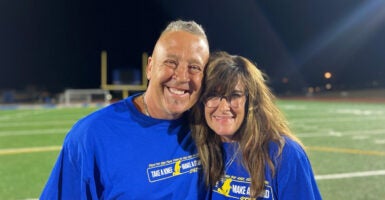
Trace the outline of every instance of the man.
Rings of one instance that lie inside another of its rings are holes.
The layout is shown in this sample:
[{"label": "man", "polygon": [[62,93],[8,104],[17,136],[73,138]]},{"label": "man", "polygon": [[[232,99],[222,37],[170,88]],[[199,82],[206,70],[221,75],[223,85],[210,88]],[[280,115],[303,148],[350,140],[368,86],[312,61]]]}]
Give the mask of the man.
[{"label": "man", "polygon": [[149,83],[146,93],[132,96],[93,113],[76,123],[66,137],[62,150],[40,199],[201,199],[205,193],[204,185],[200,180],[200,163],[196,153],[196,148],[191,139],[189,131],[186,111],[196,102],[200,93],[204,69],[209,57],[209,48],[207,38],[201,26],[192,21],[182,21],[178,20],[170,23],[158,39],[152,54],[149,58],[146,72]]}]

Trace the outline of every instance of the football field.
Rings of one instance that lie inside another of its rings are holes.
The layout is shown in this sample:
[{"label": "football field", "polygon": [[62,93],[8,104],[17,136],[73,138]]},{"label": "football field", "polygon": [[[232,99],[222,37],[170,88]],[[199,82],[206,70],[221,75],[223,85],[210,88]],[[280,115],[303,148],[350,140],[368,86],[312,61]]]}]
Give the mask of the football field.
[{"label": "football field", "polygon": [[[370,200],[385,199],[385,103],[339,102],[292,100],[281,100],[277,102],[287,117],[291,127],[305,145],[323,198],[327,200]],[[76,121],[91,112],[100,108],[94,107],[84,107],[80,108],[50,108],[28,109],[6,109],[0,110],[0,199],[37,199],[48,177],[60,150],[65,135]]]}]

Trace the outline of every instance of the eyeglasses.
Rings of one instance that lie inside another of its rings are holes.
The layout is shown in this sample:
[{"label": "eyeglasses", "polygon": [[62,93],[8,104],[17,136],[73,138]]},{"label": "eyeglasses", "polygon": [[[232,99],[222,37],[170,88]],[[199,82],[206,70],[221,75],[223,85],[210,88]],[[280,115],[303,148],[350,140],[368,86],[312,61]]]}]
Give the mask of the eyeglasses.
[{"label": "eyeglasses", "polygon": [[226,99],[227,103],[229,103],[231,108],[237,108],[241,106],[246,102],[246,98],[242,98],[248,95],[241,93],[235,93],[228,96],[223,96],[225,95],[217,96],[210,96],[204,101],[205,106],[206,106],[209,108],[214,108],[218,107],[222,99]]}]

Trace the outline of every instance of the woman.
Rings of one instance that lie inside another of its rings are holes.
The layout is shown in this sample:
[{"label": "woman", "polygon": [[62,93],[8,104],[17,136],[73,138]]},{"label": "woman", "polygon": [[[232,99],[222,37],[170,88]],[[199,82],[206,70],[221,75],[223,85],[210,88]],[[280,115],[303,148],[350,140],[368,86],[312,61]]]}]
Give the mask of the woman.
[{"label": "woman", "polygon": [[293,134],[289,128],[286,120],[280,111],[274,103],[274,97],[265,83],[264,75],[257,67],[244,57],[230,55],[224,51],[212,54],[207,68],[200,100],[192,110],[192,133],[197,146],[205,177],[206,184],[212,188],[211,199],[254,199],[302,200],[322,199],[315,181],[311,166],[302,144]]}]

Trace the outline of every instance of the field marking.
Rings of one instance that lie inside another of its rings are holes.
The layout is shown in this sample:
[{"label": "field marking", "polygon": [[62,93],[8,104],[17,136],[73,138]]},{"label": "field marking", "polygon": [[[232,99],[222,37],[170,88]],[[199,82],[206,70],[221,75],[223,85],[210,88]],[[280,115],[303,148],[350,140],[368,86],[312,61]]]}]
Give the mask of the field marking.
[{"label": "field marking", "polygon": [[385,129],[373,129],[375,130],[365,131],[348,131],[340,132],[332,130],[328,130],[322,133],[309,134],[303,133],[296,134],[296,136],[300,137],[301,138],[323,137],[340,137],[347,136],[368,135],[381,135],[385,134]]},{"label": "field marking", "polygon": [[[325,180],[342,179],[360,177],[374,176],[385,175],[385,170],[378,170],[374,171],[366,171],[346,173],[329,174],[321,175],[315,175],[315,179],[318,180]],[[47,146],[43,147],[20,148],[3,149],[0,149],[0,156],[3,155],[21,154],[28,153],[42,152],[57,151],[61,150],[62,146]],[[339,152],[346,153],[362,154],[369,155],[367,154],[374,155],[378,155],[385,156],[385,152],[373,151],[365,151],[353,149],[343,149],[324,147],[307,147],[308,149],[315,150]]]},{"label": "field marking", "polygon": [[40,126],[44,125],[49,126],[63,125],[70,126],[72,125],[77,121],[73,120],[55,120],[47,121],[49,120],[45,120],[43,121],[25,121],[21,122],[17,121],[11,121],[3,123],[0,124],[0,127],[4,129],[4,128],[13,127],[19,127],[28,126],[27,128],[31,127],[32,126]]},{"label": "field marking", "polygon": [[381,151],[373,151],[356,149],[340,148],[330,147],[312,146],[306,146],[306,149],[309,150],[314,151],[329,152],[340,153],[353,154],[366,155],[385,156],[385,152]]},{"label": "field marking", "polygon": [[52,128],[50,129],[43,129],[25,130],[14,130],[4,131],[0,131],[0,137],[5,136],[17,136],[34,135],[38,135],[57,134],[65,134],[71,129],[67,128]]},{"label": "field marking", "polygon": [[315,179],[318,180],[324,180],[339,179],[350,178],[361,177],[376,176],[381,175],[385,175],[385,170],[378,170],[374,171],[366,171],[347,173],[330,174],[322,175],[315,175]]},{"label": "field marking", "polygon": [[60,146],[47,146],[43,147],[39,147],[21,148],[16,148],[4,149],[0,149],[0,155],[4,155],[19,154],[27,153],[44,152],[53,151],[57,151],[61,150],[62,147]]},{"label": "field marking", "polygon": [[52,110],[46,109],[42,110],[34,110],[23,112],[19,112],[12,114],[0,115],[0,121],[5,121],[18,119],[35,115],[46,114],[44,113],[52,112]]},{"label": "field marking", "polygon": [[351,114],[361,116],[369,116],[378,115],[382,115],[385,113],[381,110],[377,110],[361,109],[337,109],[336,111],[332,111],[332,113],[342,114],[346,114],[350,115]]},{"label": "field marking", "polygon": [[367,116],[363,117],[355,116],[339,116],[331,115],[321,116],[313,115],[316,117],[312,118],[305,118],[309,116],[299,117],[293,116],[287,119],[290,119],[290,123],[297,124],[305,123],[310,124],[312,123],[319,124],[319,122],[325,123],[329,123],[348,122],[363,122],[370,121],[368,122],[375,121],[379,121],[384,119],[385,117],[384,115],[378,116]]}]

